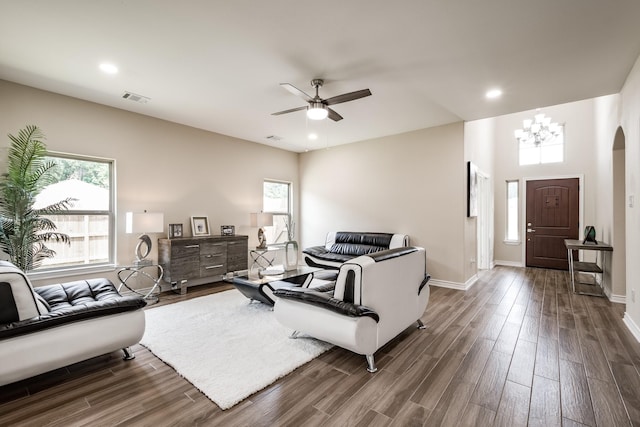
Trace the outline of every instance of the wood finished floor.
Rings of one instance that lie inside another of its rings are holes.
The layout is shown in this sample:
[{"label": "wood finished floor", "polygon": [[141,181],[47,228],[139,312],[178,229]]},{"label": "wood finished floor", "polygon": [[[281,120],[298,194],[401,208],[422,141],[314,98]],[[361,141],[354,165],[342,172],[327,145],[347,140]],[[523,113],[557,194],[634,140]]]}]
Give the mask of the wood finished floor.
[{"label": "wood finished floor", "polygon": [[[482,274],[478,283],[467,292],[432,287],[429,306],[422,318],[427,330],[410,328],[375,354],[379,372],[367,374],[364,358],[336,347],[225,412],[143,347],[135,346],[137,358],[129,363],[121,360],[119,351],[11,385],[0,387],[0,425],[103,426],[119,425],[138,426],[236,426],[441,426],[563,426],[640,426],[640,345],[622,323],[624,307],[601,298],[575,295],[568,290],[568,273],[550,270],[500,267]],[[228,285],[206,286],[191,289],[186,296],[163,294],[160,305],[228,289]]]}]

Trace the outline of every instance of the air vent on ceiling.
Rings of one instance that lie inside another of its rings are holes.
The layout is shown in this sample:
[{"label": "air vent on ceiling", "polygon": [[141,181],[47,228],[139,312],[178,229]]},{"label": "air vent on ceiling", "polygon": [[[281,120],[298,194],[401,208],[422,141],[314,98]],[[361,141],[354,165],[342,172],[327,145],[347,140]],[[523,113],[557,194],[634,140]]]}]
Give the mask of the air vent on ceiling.
[{"label": "air vent on ceiling", "polygon": [[270,135],[265,137],[267,138],[266,139],[273,141],[279,141],[283,139],[282,137],[275,135]]},{"label": "air vent on ceiling", "polygon": [[143,104],[149,103],[150,99],[150,98],[140,95],[131,92],[125,91],[122,96],[122,98],[136,102]]}]

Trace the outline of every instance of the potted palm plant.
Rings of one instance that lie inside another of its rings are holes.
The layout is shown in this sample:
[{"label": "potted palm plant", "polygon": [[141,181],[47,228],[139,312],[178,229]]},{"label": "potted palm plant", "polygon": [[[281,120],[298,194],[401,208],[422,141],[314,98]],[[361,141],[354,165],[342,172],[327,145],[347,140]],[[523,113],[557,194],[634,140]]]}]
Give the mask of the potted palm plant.
[{"label": "potted palm plant", "polygon": [[37,126],[29,125],[19,131],[18,136],[8,135],[11,142],[8,152],[6,171],[0,178],[0,249],[9,256],[11,262],[24,271],[29,271],[39,266],[44,259],[55,256],[55,252],[46,246],[45,242],[54,241],[69,243],[69,236],[56,231],[58,227],[45,215],[53,215],[69,208],[74,199],[68,198],[45,207],[35,207],[36,197],[45,186],[51,183],[50,171],[56,166],[55,162],[47,159],[43,133]]}]

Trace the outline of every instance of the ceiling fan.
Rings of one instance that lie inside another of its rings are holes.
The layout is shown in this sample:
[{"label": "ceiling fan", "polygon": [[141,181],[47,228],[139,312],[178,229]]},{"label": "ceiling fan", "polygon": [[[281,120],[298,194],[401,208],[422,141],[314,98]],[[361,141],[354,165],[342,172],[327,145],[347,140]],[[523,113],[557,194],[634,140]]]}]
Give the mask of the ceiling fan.
[{"label": "ceiling fan", "polygon": [[322,79],[314,79],[310,81],[313,88],[314,86],[316,93],[314,98],[289,83],[281,83],[280,85],[291,93],[300,97],[307,101],[309,105],[286,110],[274,113],[271,115],[279,115],[307,109],[307,117],[313,120],[321,120],[327,117],[335,121],[343,120],[343,117],[328,106],[355,100],[371,95],[371,91],[367,89],[360,90],[340,95],[325,99],[320,98],[318,92],[320,87],[322,87],[324,82]]}]

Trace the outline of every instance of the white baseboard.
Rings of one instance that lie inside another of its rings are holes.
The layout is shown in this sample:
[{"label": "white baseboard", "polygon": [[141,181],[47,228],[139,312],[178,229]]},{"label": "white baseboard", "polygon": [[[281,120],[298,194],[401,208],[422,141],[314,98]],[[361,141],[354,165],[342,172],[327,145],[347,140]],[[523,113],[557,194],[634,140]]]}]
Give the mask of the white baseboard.
[{"label": "white baseboard", "polygon": [[640,329],[638,326],[628,314],[626,311],[625,314],[623,318],[623,321],[627,327],[634,336],[639,343],[640,341]]},{"label": "white baseboard", "polygon": [[521,268],[525,266],[521,263],[523,262],[512,261],[494,260],[494,265],[497,266],[520,267],[518,268]]},{"label": "white baseboard", "polygon": [[606,295],[610,302],[622,304],[626,304],[626,295],[621,295],[609,294],[605,292]]},{"label": "white baseboard", "polygon": [[474,275],[468,280],[464,283],[447,281],[435,279],[431,279],[429,282],[429,285],[465,291],[469,289],[476,283],[478,279],[477,275]]}]

